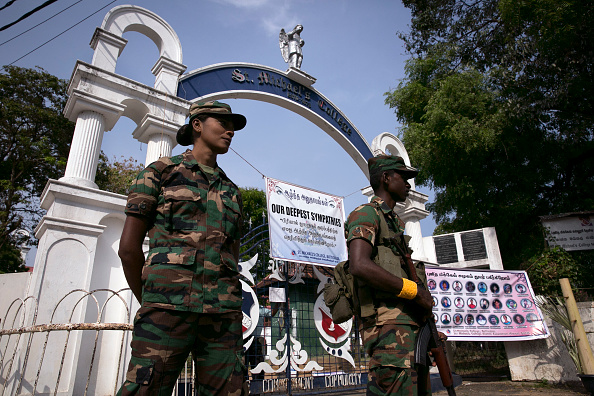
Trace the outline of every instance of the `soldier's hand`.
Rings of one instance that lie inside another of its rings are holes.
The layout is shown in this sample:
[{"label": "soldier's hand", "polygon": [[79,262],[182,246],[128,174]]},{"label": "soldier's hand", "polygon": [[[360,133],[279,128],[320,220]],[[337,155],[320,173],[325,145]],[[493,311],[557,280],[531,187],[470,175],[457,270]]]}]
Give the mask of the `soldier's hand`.
[{"label": "soldier's hand", "polygon": [[438,336],[440,341],[445,342],[447,339],[448,338],[447,335],[442,332],[438,331]]},{"label": "soldier's hand", "polygon": [[426,319],[432,316],[433,299],[429,291],[419,287],[417,293],[417,295],[413,301],[423,309],[423,319]]}]

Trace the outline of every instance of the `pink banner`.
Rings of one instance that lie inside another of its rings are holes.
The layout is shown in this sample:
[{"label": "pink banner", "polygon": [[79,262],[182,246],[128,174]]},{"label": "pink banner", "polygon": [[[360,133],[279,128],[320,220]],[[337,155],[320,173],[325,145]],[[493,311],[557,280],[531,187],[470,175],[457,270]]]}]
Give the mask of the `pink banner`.
[{"label": "pink banner", "polygon": [[545,338],[549,336],[549,332],[540,310],[535,303],[533,291],[525,271],[503,271],[455,269],[427,266],[426,270],[428,286],[434,301],[434,316],[438,330],[446,334],[450,340],[481,341],[509,341]]}]

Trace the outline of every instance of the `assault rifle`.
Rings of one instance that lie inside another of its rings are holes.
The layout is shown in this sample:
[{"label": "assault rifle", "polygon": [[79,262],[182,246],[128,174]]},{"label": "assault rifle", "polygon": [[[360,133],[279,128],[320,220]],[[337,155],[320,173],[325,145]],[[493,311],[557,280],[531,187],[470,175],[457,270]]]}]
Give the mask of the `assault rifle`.
[{"label": "assault rifle", "polygon": [[[438,368],[441,380],[448,393],[448,396],[457,396],[453,384],[453,377],[447,360],[445,344],[440,338],[433,317],[427,319],[425,326],[420,329],[417,342],[415,346],[415,363],[427,367],[427,352],[430,351]],[[416,269],[409,253],[401,251],[401,247],[393,237],[393,245],[398,248],[406,263],[409,275],[419,288],[426,290],[426,287],[416,274]],[[403,246],[407,246],[402,233],[401,235]]]}]

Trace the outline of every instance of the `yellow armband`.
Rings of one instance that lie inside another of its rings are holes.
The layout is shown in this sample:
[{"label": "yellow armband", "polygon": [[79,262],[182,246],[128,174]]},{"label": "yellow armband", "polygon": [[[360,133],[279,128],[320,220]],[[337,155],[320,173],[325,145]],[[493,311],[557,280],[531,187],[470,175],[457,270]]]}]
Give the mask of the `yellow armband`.
[{"label": "yellow armband", "polygon": [[417,294],[417,284],[414,282],[404,278],[401,280],[403,281],[403,285],[401,290],[397,297],[406,299],[411,300],[415,298]]}]

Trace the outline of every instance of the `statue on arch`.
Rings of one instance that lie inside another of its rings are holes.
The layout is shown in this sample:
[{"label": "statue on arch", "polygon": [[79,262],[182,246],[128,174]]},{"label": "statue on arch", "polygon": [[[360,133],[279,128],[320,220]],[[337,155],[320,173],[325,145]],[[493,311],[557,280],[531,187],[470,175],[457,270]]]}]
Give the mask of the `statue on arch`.
[{"label": "statue on arch", "polygon": [[286,33],[283,27],[281,30],[279,36],[279,44],[284,61],[288,63],[290,67],[300,69],[301,67],[303,57],[302,52],[302,48],[304,45],[304,40],[300,38],[300,34],[303,30],[303,26],[299,24],[290,32]]}]

